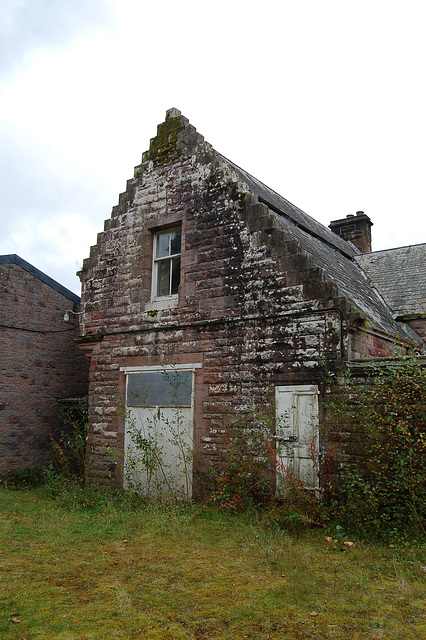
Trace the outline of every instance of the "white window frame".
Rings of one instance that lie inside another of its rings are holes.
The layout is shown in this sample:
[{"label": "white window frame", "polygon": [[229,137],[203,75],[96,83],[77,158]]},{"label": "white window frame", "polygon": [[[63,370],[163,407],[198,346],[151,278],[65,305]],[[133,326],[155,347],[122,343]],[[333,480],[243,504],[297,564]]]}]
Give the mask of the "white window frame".
[{"label": "white window frame", "polygon": [[[151,301],[163,301],[166,303],[170,301],[176,301],[179,294],[157,295],[158,279],[158,270],[160,262],[168,261],[171,263],[173,259],[179,258],[180,261],[182,252],[174,254],[169,253],[169,256],[157,257],[156,253],[157,249],[157,240],[159,236],[166,235],[179,231],[181,233],[181,227],[175,227],[170,229],[166,229],[156,232],[153,237],[153,252],[152,275],[152,288]],[[172,269],[170,269],[169,291],[171,291],[172,277]],[[182,234],[181,236],[181,243],[182,241]]]}]

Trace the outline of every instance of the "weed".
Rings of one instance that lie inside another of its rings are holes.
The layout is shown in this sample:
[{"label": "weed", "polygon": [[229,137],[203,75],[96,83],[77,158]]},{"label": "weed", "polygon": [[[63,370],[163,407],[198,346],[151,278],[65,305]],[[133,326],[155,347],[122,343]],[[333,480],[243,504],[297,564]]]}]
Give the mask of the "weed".
[{"label": "weed", "polygon": [[44,467],[38,466],[20,470],[10,470],[0,474],[0,486],[13,489],[33,487],[41,485],[45,480],[45,471]]},{"label": "weed", "polygon": [[226,427],[219,450],[217,463],[211,467],[210,473],[213,484],[213,489],[209,501],[214,506],[234,511],[241,512],[251,507],[268,504],[274,498],[275,474],[275,469],[269,455],[269,430],[267,422],[263,416],[252,415],[243,421],[237,420],[231,421]]},{"label": "weed", "polygon": [[87,480],[87,469],[89,458],[89,452],[87,448],[88,408],[88,403],[87,398],[80,398],[76,400],[63,400],[59,402],[60,416],[60,420],[58,425],[51,436],[53,455],[53,463],[54,467],[59,474],[74,478],[84,485]]},{"label": "weed", "polygon": [[268,448],[270,456],[276,467],[276,471],[279,477],[278,483],[280,488],[280,493],[270,505],[265,514],[265,522],[267,526],[280,528],[298,534],[307,528],[323,524],[326,516],[326,509],[318,500],[313,490],[309,488],[292,473],[277,457],[274,448],[269,444]]}]

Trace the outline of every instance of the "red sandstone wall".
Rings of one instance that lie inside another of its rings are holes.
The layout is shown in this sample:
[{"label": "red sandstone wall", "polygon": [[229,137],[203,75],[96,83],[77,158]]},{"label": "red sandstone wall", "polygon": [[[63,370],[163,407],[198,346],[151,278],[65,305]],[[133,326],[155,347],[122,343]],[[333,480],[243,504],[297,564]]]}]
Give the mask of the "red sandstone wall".
[{"label": "red sandstone wall", "polygon": [[407,343],[402,341],[398,343],[397,339],[392,340],[384,335],[379,333],[372,327],[360,327],[349,334],[349,351],[351,355],[350,360],[359,360],[373,358],[384,358],[404,356],[407,354]]},{"label": "red sandstone wall", "polygon": [[[213,458],[229,414],[244,416],[250,410],[275,412],[272,405],[274,384],[317,382],[322,360],[332,364],[340,359],[340,335],[339,316],[334,312],[311,312],[336,305],[334,285],[323,281],[321,270],[313,267],[312,261],[274,222],[265,206],[256,202],[196,132],[190,127],[182,132],[188,146],[197,145],[197,163],[187,157],[176,143],[166,164],[158,149],[165,149],[154,141],[152,152],[135,171],[135,176],[120,199],[82,270],[82,347],[93,347],[90,377],[90,427],[89,442],[93,455],[92,473],[105,483],[113,475],[120,484],[121,465],[120,452],[124,438],[124,423],[118,407],[124,398],[124,376],[119,367],[143,365],[202,363],[196,374],[195,405],[195,446],[201,458],[201,467]],[[152,234],[162,226],[182,224],[182,249],[181,282],[177,305],[165,309],[151,301]],[[165,140],[174,139],[172,129]]]},{"label": "red sandstone wall", "polygon": [[50,457],[50,432],[57,422],[58,415],[57,398],[86,395],[87,389],[88,362],[74,342],[79,330],[74,315],[68,325],[63,320],[65,310],[74,308],[73,302],[16,264],[0,265],[0,356],[1,368],[0,399],[0,472],[12,469],[22,469],[47,463]]}]

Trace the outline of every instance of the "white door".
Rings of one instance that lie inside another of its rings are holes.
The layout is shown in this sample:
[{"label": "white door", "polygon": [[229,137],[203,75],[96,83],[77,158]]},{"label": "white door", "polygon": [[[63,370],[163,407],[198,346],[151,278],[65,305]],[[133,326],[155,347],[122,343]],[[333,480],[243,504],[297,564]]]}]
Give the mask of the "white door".
[{"label": "white door", "polygon": [[296,385],[292,386],[276,386],[276,441],[277,463],[277,492],[282,493],[285,489],[285,474],[290,474],[304,484],[306,488],[315,491],[319,489],[319,439],[318,416],[318,387],[314,385]]},{"label": "white door", "polygon": [[158,369],[128,372],[126,383],[125,450],[124,483],[127,488],[131,487],[144,494],[153,496],[166,495],[175,497],[192,498],[193,424],[193,370]]}]

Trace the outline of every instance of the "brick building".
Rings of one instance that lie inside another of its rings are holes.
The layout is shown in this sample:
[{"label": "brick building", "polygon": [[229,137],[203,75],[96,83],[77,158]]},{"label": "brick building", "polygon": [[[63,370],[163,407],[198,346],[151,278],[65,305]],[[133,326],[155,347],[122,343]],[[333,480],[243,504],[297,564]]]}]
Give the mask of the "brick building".
[{"label": "brick building", "polygon": [[68,324],[64,320],[65,311],[78,311],[80,298],[15,254],[0,256],[0,351],[1,373],[0,396],[0,472],[27,468],[46,464],[50,458],[50,434],[57,425],[58,417],[58,399],[87,395],[88,362],[77,346],[75,340],[78,335],[78,317],[71,312]]},{"label": "brick building", "polygon": [[[398,315],[393,317],[392,310],[364,270],[361,253],[371,250],[371,220],[363,213],[333,222],[329,230],[214,150],[178,110],[171,109],[166,116],[113,211],[81,271],[82,307],[80,346],[90,358],[89,402],[90,422],[89,442],[93,453],[93,474],[106,483],[113,476],[117,484],[138,479],[145,485],[151,480],[138,462],[136,440],[146,443],[153,433],[162,462],[162,479],[188,495],[201,495],[209,462],[215,458],[230,416],[268,415],[279,458],[314,489],[318,489],[318,475],[311,455],[313,447],[319,457],[318,425],[324,392],[324,370],[337,370],[344,362],[380,356],[391,356],[425,348],[420,336]],[[123,475],[123,450],[129,453]],[[425,256],[426,245],[420,245],[419,253]]]}]

